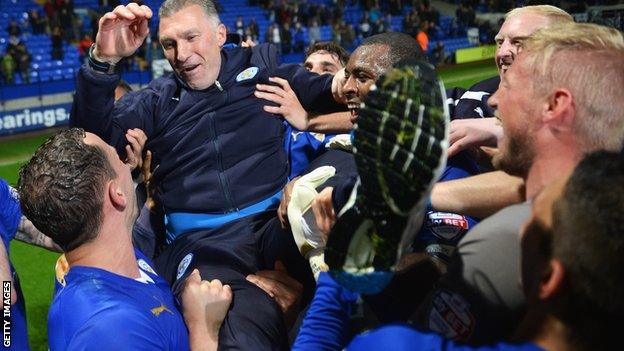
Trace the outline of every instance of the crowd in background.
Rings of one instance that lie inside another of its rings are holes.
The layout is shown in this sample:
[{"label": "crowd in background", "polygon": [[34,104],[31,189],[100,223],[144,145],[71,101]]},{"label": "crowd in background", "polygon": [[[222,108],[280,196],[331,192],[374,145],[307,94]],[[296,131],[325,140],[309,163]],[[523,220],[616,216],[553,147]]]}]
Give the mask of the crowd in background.
[{"label": "crowd in background", "polygon": [[[264,11],[264,16],[271,23],[266,29],[262,37],[256,18],[245,18],[239,15],[234,24],[227,24],[229,31],[238,33],[244,40],[249,39],[257,43],[261,40],[275,44],[282,54],[303,53],[308,46],[321,40],[321,26],[331,26],[331,40],[350,51],[369,36],[392,31],[392,17],[401,16],[401,31],[415,37],[434,65],[452,63],[454,58],[446,49],[441,39],[447,37],[453,38],[466,37],[468,28],[478,28],[479,36],[478,40],[481,45],[493,44],[495,34],[501,23],[477,20],[476,12],[505,12],[517,6],[531,4],[531,1],[493,0],[476,0],[448,1],[458,5],[449,28],[445,31],[440,28],[440,12],[426,0],[336,0],[329,4],[279,0],[249,0],[249,6],[260,6]],[[78,49],[80,63],[82,63],[97,34],[98,21],[102,15],[120,4],[119,0],[100,0],[98,8],[87,10],[88,16],[82,17],[75,14],[73,0],[47,0],[41,8],[31,10],[22,22],[11,21],[7,30],[9,36],[6,50],[0,54],[0,82],[13,85],[15,75],[19,75],[22,82],[28,83],[32,56],[20,39],[20,34],[49,35],[51,44],[51,60],[63,60],[66,44],[72,44]],[[151,36],[135,54],[121,62],[122,71],[147,70],[154,59],[163,59],[156,36]],[[585,11],[588,5],[607,5],[619,2],[614,0],[594,0],[574,4],[571,9],[572,13]],[[345,20],[344,9],[357,5],[363,10],[361,18],[355,24]],[[550,1],[554,6],[561,6],[561,1]],[[134,0],[138,5],[142,4],[142,0]]]}]

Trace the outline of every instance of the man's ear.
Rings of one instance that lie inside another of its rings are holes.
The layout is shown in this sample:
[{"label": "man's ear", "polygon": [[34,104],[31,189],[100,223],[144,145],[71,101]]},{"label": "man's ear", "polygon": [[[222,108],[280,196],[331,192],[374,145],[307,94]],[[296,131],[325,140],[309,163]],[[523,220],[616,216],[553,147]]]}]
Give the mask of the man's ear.
[{"label": "man's ear", "polygon": [[227,31],[225,26],[223,24],[219,24],[216,29],[216,33],[217,43],[220,47],[224,45],[226,40]]},{"label": "man's ear", "polygon": [[542,300],[547,300],[552,298],[559,294],[563,287],[565,279],[565,270],[561,262],[556,259],[550,259],[548,265],[545,270],[542,274],[542,279],[540,283],[539,292],[539,298]]},{"label": "man's ear", "polygon": [[573,127],[574,120],[576,113],[576,108],[572,93],[568,90],[563,88],[556,88],[548,98],[544,105],[543,116],[542,121],[552,129],[557,132],[570,132]]},{"label": "man's ear", "polygon": [[114,207],[117,209],[122,210],[127,206],[127,197],[120,186],[120,184],[115,180],[111,180],[108,184],[108,195],[112,205]]}]

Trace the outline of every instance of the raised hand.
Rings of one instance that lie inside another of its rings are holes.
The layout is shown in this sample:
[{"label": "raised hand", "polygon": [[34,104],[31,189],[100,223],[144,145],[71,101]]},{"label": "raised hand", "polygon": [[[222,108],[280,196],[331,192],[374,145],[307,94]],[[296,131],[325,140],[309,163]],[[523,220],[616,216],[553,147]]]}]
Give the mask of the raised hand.
[{"label": "raised hand", "polygon": [[[208,341],[212,344],[218,341],[218,336],[221,325],[227,313],[232,300],[232,292],[229,285],[224,285],[217,279],[210,281],[202,280],[199,272],[196,268],[185,281],[182,293],[182,305],[183,315],[192,339],[198,334],[208,339],[198,340],[196,345]],[[191,340],[192,350],[195,341]],[[206,347],[200,349],[212,349],[212,347]]]},{"label": "raised hand", "polygon": [[291,125],[299,130],[307,130],[309,122],[308,119],[308,114],[301,104],[288,82],[284,79],[276,77],[270,77],[269,81],[277,84],[277,86],[273,85],[258,84],[257,89],[254,95],[259,98],[267,100],[277,104],[279,106],[265,106],[263,107],[266,112],[282,115]]},{"label": "raised hand", "polygon": [[142,44],[149,33],[148,21],[152,16],[152,12],[148,6],[131,3],[126,6],[121,5],[116,7],[112,12],[108,12],[100,19],[98,33],[96,37],[94,55],[96,59],[113,64],[115,64],[125,57],[132,55]]},{"label": "raised hand", "polygon": [[143,168],[143,149],[147,140],[147,136],[140,128],[128,129],[125,136],[128,143],[125,148],[126,154],[126,158],[124,162],[133,170],[137,168]]},{"label": "raised hand", "polygon": [[452,120],[450,124],[450,146],[448,152],[449,158],[462,151],[473,147],[488,146],[496,146],[498,141],[502,136],[502,127],[496,118],[461,119]]}]

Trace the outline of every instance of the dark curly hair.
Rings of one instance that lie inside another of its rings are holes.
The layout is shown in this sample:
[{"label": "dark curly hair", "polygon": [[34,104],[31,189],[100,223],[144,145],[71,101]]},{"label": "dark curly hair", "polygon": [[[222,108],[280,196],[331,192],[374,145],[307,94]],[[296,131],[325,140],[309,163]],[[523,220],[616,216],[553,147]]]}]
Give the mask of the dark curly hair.
[{"label": "dark curly hair", "polygon": [[72,128],[58,133],[49,139],[37,149],[30,161],[21,168],[18,184],[21,205],[24,215],[32,221],[36,228],[51,238],[65,251],[70,251],[95,238],[102,222],[103,186],[108,180],[116,178],[116,174],[102,149],[96,146],[85,144],[84,139],[86,135],[84,129]]}]

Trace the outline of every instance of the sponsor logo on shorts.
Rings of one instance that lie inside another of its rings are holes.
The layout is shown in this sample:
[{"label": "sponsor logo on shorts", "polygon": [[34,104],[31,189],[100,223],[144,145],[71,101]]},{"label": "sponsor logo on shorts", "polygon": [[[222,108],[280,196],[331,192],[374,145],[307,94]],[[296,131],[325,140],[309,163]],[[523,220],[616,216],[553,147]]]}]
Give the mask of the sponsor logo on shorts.
[{"label": "sponsor logo on shorts", "polygon": [[178,266],[176,278],[176,280],[181,278],[184,274],[189,266],[193,258],[193,254],[189,253],[182,259]]},{"label": "sponsor logo on shorts", "polygon": [[255,77],[258,72],[258,67],[249,67],[243,71],[238,74],[236,78],[236,82],[241,82],[241,81],[250,79],[254,77]]},{"label": "sponsor logo on shorts", "polygon": [[431,310],[429,314],[428,324],[431,330],[443,335],[448,338],[458,341],[467,341],[473,332],[475,327],[475,319],[470,310],[470,306],[464,298],[459,294],[441,288],[436,294],[433,300]]}]

